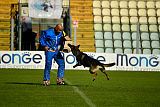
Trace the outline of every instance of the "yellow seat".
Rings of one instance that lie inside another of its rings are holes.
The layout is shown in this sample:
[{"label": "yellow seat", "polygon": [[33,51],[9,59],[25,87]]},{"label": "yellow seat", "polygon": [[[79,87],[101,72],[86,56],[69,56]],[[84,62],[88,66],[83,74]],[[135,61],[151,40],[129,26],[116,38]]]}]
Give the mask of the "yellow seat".
[{"label": "yellow seat", "polygon": [[111,8],[119,8],[119,2],[116,0],[112,0],[111,3]]},{"label": "yellow seat", "polygon": [[130,23],[133,24],[137,24],[138,20],[138,17],[130,17]]},{"label": "yellow seat", "polygon": [[148,9],[147,13],[149,17],[150,16],[156,16],[156,12],[155,9]]},{"label": "yellow seat", "polygon": [[138,5],[137,3],[138,8],[146,8],[146,2],[144,1],[138,1]]},{"label": "yellow seat", "polygon": [[102,8],[110,8],[110,4],[109,1],[102,1],[101,6],[102,4]]},{"label": "yellow seat", "polygon": [[138,11],[138,15],[141,16],[146,16],[146,9],[139,9]]},{"label": "yellow seat", "polygon": [[120,15],[123,16],[128,16],[128,9],[120,9]]},{"label": "yellow seat", "polygon": [[102,15],[107,16],[111,15],[110,14],[110,9],[102,9]]},{"label": "yellow seat", "polygon": [[129,1],[129,6],[128,4],[129,8],[137,8],[136,1]]},{"label": "yellow seat", "polygon": [[94,16],[94,23],[102,23],[102,17],[100,16]]},{"label": "yellow seat", "polygon": [[111,9],[111,15],[114,16],[119,16],[119,9]]},{"label": "yellow seat", "polygon": [[121,23],[124,24],[129,24],[129,17],[121,17]]},{"label": "yellow seat", "polygon": [[147,24],[148,22],[147,17],[140,17],[139,20],[140,24]]},{"label": "yellow seat", "polygon": [[97,7],[100,8],[101,6],[101,5],[100,1],[96,0],[97,1],[93,1],[93,7]]},{"label": "yellow seat", "polygon": [[120,23],[120,17],[115,16],[113,17],[112,18],[112,23],[117,23],[115,24]]},{"label": "yellow seat", "polygon": [[130,9],[129,11],[129,15],[132,16],[137,16],[137,9]]},{"label": "yellow seat", "polygon": [[103,19],[103,23],[111,23],[111,17],[109,16],[104,16]]},{"label": "yellow seat", "polygon": [[147,5],[146,3],[148,9],[149,8],[153,8],[154,10],[155,6],[155,5],[154,1],[147,1]]},{"label": "yellow seat", "polygon": [[125,0],[120,0],[120,8],[128,8],[128,2]]}]

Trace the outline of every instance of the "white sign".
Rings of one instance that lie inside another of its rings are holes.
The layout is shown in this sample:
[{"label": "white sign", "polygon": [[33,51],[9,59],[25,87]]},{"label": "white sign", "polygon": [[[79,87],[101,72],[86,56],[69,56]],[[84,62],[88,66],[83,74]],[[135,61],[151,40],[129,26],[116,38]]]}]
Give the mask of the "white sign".
[{"label": "white sign", "polygon": [[63,8],[62,10],[62,0],[29,0],[29,17],[36,18],[45,18],[60,19],[61,17]]},{"label": "white sign", "polygon": [[[125,71],[123,70],[132,71],[160,71],[160,55],[153,55],[135,54],[115,54],[97,53],[85,53],[87,54],[91,57],[92,57],[98,60],[102,63],[106,64],[115,62],[116,64],[115,66],[111,67],[106,67],[106,70],[120,70]],[[45,67],[45,56],[44,51],[0,51],[0,68],[12,68],[31,69],[44,69]],[[87,70],[90,68],[84,68],[83,66],[79,66],[75,68],[72,67],[77,63],[75,58],[72,53],[66,53],[62,55],[64,55],[65,63],[65,69],[73,69],[78,70],[76,69],[83,70]],[[52,69],[58,69],[58,66],[54,60],[53,61]]]},{"label": "white sign", "polygon": [[78,20],[73,20],[73,27],[78,27]]}]

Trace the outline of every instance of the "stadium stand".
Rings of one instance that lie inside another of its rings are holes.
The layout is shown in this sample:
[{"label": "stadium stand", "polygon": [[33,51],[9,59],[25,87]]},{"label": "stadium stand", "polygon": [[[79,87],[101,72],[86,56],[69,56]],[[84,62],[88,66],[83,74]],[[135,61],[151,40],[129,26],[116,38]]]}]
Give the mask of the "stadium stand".
[{"label": "stadium stand", "polygon": [[[140,32],[139,43],[139,53],[142,54],[160,54],[160,32],[159,34],[160,28],[160,1],[158,0],[93,0],[93,12],[93,13],[95,19],[98,15],[98,21],[94,21],[95,25],[99,28],[94,29],[95,37],[95,41],[99,40],[103,41],[104,45],[103,44],[104,48],[101,44],[101,51],[96,50],[96,52],[103,52],[102,49],[104,49],[105,54],[106,53],[123,53],[134,54],[136,53],[136,49],[137,27],[137,22],[141,23],[140,24],[139,28]],[[97,35],[100,35],[100,38],[97,38]],[[94,47],[99,48],[97,45]],[[94,12],[96,10],[98,12]]]},{"label": "stadium stand", "polygon": [[[12,16],[15,20],[16,18],[16,11],[18,11],[18,0],[1,0],[0,3],[0,50],[3,51],[8,51],[12,48],[10,48],[11,42],[11,18]],[[15,41],[15,36],[14,39]]]},{"label": "stadium stand", "polygon": [[[74,20],[78,20],[79,22],[77,30],[77,39],[76,43],[77,45],[80,44],[80,50],[86,52],[95,52],[95,46],[97,42],[98,44],[99,42],[100,41],[96,41],[96,42],[95,44],[94,35],[94,30],[98,32],[102,32],[102,26],[101,21],[102,23],[102,17],[100,17],[101,13],[101,9],[99,8],[101,4],[100,5],[100,1],[93,2],[92,0],[77,0],[79,1],[74,0],[70,0],[70,9],[72,18],[72,22]],[[72,34],[72,40],[74,37],[74,32]],[[99,50],[99,48],[96,50],[101,51],[101,47]],[[97,15],[95,16],[97,17],[93,17],[93,14]],[[97,22],[95,23],[97,24],[93,24],[93,21]],[[73,25],[72,28],[74,30]],[[92,8],[95,7],[94,9]],[[103,40],[102,38],[101,40]],[[99,46],[99,44],[98,45]]]}]

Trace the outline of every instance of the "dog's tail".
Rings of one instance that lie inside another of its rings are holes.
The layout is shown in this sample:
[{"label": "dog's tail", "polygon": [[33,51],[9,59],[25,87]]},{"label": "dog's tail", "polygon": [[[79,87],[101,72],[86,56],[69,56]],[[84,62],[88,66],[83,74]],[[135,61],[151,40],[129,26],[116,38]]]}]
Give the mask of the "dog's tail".
[{"label": "dog's tail", "polygon": [[105,67],[110,67],[115,65],[115,63],[111,63],[107,64],[104,64]]}]

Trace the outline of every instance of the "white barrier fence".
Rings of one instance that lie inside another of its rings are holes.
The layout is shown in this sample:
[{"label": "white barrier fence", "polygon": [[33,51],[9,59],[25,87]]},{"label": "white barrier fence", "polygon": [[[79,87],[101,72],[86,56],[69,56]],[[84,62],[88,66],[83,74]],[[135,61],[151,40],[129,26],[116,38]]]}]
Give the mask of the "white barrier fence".
[{"label": "white barrier fence", "polygon": [[[86,53],[90,56],[106,64],[115,62],[116,64],[115,66],[106,68],[108,70],[120,70],[137,71],[160,71],[160,55],[153,55],[135,54],[115,54],[97,53]],[[45,55],[43,51],[0,51],[0,68],[12,68],[31,69],[44,69],[45,65]],[[83,68],[85,67],[81,66],[74,68],[72,67],[76,64],[76,60],[72,53],[65,53],[64,55],[63,53],[65,60],[65,68],[68,69],[75,69],[86,70],[89,68]],[[52,69],[57,69],[58,67],[58,66],[53,59]]]}]

